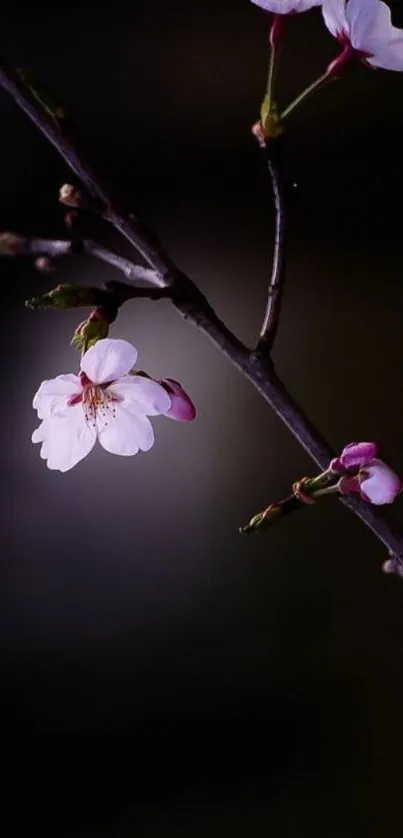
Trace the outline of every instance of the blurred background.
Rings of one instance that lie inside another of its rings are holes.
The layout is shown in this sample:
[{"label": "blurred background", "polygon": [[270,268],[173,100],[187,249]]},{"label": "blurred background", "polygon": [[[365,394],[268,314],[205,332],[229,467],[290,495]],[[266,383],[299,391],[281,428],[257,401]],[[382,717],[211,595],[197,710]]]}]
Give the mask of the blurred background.
[{"label": "blurred background", "polygon": [[[287,495],[294,479],[317,472],[309,458],[241,375],[166,303],[140,301],[127,304],[110,334],[135,343],[141,367],[154,376],[179,378],[198,406],[198,422],[186,426],[156,418],[156,445],[149,454],[126,459],[111,456],[99,448],[67,475],[48,471],[30,437],[37,422],[31,399],[42,380],[77,369],[78,356],[68,343],[82,312],[32,312],[23,307],[25,299],[63,282],[99,283],[119,275],[95,260],[66,259],[49,278],[37,273],[29,261],[2,262],[1,561],[0,605],[3,751],[7,779],[3,818],[10,817],[7,835],[38,833],[66,838],[195,838],[270,834],[279,838],[398,838],[403,826],[401,797],[403,582],[380,571],[387,554],[368,530],[336,501],[294,515],[266,533],[242,540],[237,528],[268,503]],[[273,239],[272,199],[264,165],[249,128],[257,117],[266,82],[268,17],[247,0],[140,0],[99,5],[83,1],[79,7],[12,4],[2,11],[2,50],[15,66],[28,67],[58,93],[75,124],[86,153],[114,193],[155,229],[178,265],[190,274],[233,330],[252,346],[263,315]],[[274,361],[287,386],[336,449],[355,439],[377,439],[382,457],[403,474],[401,195],[403,188],[403,75],[358,67],[296,111],[288,125],[288,177],[293,184],[287,284]],[[1,91],[1,229],[51,237],[66,235],[57,189],[67,180],[75,182],[62,160]],[[283,106],[322,71],[339,50],[316,9],[291,21],[281,59],[278,96]],[[100,224],[99,240],[130,256],[130,246]],[[403,26],[402,3],[391,3],[396,25]],[[402,525],[402,501],[386,513]]]}]

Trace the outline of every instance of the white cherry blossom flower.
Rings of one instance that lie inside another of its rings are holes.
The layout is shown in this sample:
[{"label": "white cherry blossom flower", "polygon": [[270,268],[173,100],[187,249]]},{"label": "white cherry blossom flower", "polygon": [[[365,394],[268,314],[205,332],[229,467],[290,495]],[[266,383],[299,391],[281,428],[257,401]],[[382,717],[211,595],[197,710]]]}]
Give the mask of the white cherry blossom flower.
[{"label": "white cherry blossom flower", "polygon": [[303,12],[321,4],[323,0],[250,0],[256,5],[263,9],[265,11],[275,14],[287,14]]},{"label": "white cherry blossom flower", "polygon": [[127,341],[116,339],[101,339],[82,356],[79,375],[66,374],[42,383],[33,399],[33,406],[42,422],[32,435],[32,442],[41,444],[41,457],[46,460],[49,469],[65,472],[72,468],[91,451],[97,438],[105,450],[111,453],[126,456],[135,455],[139,450],[148,451],[154,445],[154,432],[148,416],[168,413],[171,408],[171,399],[165,388],[152,379],[138,375],[128,375],[137,360],[137,350]]},{"label": "white cherry blossom flower", "polygon": [[322,7],[324,20],[328,29],[340,42],[344,48],[344,52],[329,66],[328,75],[337,75],[352,58],[358,58],[375,67],[392,70],[403,71],[403,30],[392,26],[390,8],[381,0],[334,0],[323,0]]}]

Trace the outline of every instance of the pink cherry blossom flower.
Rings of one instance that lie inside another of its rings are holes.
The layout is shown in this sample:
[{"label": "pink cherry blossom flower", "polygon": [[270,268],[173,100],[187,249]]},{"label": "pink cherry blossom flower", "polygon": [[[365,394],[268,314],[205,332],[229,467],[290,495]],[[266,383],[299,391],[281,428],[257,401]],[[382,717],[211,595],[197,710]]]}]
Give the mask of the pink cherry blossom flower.
[{"label": "pink cherry blossom flower", "polygon": [[328,472],[342,475],[337,486],[341,494],[359,493],[363,499],[376,505],[392,503],[396,497],[403,489],[403,483],[396,473],[381,460],[377,458],[377,445],[373,442],[356,442],[346,445],[340,456],[332,460]]},{"label": "pink cherry blossom flower", "polygon": [[376,505],[382,505],[392,503],[403,488],[402,482],[396,473],[386,464],[382,460],[375,458],[360,469],[357,475],[352,477],[348,476],[340,478],[339,489],[342,494],[359,493],[364,500]]},{"label": "pink cherry blossom flower", "polygon": [[284,14],[284,15],[303,12],[321,4],[323,0],[250,0],[256,5],[263,9],[264,11],[273,13],[274,14]]},{"label": "pink cherry blossom flower", "polygon": [[343,46],[343,51],[329,66],[326,74],[327,78],[338,76],[347,65],[354,59],[362,60],[372,66],[392,70],[403,71],[403,30],[394,27],[391,22],[391,13],[389,7],[381,0],[332,0],[323,0],[322,9],[325,23],[331,34],[335,36]]},{"label": "pink cherry blossom flower", "polygon": [[170,397],[171,401],[171,405],[168,411],[164,415],[172,419],[179,421],[193,421],[196,417],[196,410],[195,406],[188,395],[182,387],[180,383],[170,378],[165,378],[157,382],[166,390]]},{"label": "pink cherry blossom flower", "polygon": [[66,374],[42,383],[33,399],[33,406],[42,422],[32,435],[32,442],[41,444],[41,457],[47,461],[48,468],[64,472],[72,468],[91,451],[97,438],[105,450],[111,453],[124,456],[134,455],[140,450],[149,451],[154,443],[153,429],[148,417],[169,412],[172,405],[171,398],[166,389],[157,382],[147,377],[129,374],[137,359],[137,350],[129,343],[123,340],[101,339],[82,356],[79,375]]}]

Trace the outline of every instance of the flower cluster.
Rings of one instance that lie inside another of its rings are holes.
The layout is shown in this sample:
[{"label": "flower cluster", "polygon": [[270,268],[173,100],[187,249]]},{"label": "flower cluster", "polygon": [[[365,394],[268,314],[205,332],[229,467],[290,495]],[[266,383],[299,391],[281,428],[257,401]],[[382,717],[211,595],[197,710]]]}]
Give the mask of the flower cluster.
[{"label": "flower cluster", "polygon": [[46,460],[49,469],[65,472],[72,468],[91,451],[97,439],[105,450],[111,453],[124,456],[132,456],[141,451],[149,451],[154,443],[154,431],[149,416],[163,415],[178,421],[192,421],[196,415],[196,410],[190,398],[178,382],[172,379],[154,380],[146,374],[136,374],[132,372],[137,359],[137,350],[129,343],[123,340],[106,338],[100,340],[85,352],[81,360],[79,375],[65,374],[41,383],[32,403],[42,424],[32,434],[32,442],[41,444],[41,457]]},{"label": "flower cluster", "polygon": [[[264,11],[272,14],[272,21],[269,35],[270,55],[268,79],[266,95],[261,108],[260,120],[251,128],[262,148],[270,140],[276,139],[282,132],[284,119],[311,94],[332,79],[339,77],[354,61],[361,61],[369,67],[399,71],[403,71],[403,30],[397,28],[392,24],[390,8],[381,0],[251,0]],[[320,5],[327,30],[337,39],[342,48],[338,56],[330,62],[325,71],[279,114],[273,98],[273,85],[275,74],[275,65],[278,48],[284,37],[286,19]]]},{"label": "flower cluster", "polygon": [[325,24],[332,35],[339,41],[343,48],[343,53],[328,67],[328,76],[334,76],[340,73],[346,63],[355,58],[363,60],[372,66],[392,70],[403,71],[403,30],[397,28],[392,25],[390,8],[381,0],[252,0],[253,3],[265,11],[274,14],[273,26],[276,26],[276,16],[286,16],[304,12],[316,6],[321,6]]}]

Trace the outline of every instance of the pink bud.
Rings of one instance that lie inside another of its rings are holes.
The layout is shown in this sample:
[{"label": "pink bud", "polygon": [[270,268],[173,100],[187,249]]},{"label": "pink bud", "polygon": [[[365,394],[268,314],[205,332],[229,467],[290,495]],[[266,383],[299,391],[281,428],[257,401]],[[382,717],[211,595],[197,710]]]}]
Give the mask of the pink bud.
[{"label": "pink bud", "polygon": [[266,142],[268,138],[265,133],[261,121],[258,121],[252,126],[251,131],[257,139],[258,143],[261,148],[265,148]]},{"label": "pink bud", "polygon": [[362,442],[358,443],[351,443],[344,447],[341,455],[330,462],[330,470],[336,473],[348,469],[356,469],[364,465],[374,459],[377,455],[377,445],[373,442]]},{"label": "pink bud", "polygon": [[376,458],[378,452],[376,443],[372,442],[361,442],[359,443],[351,443],[346,446],[345,447],[339,459],[343,468],[349,469],[364,466],[368,463]]},{"label": "pink bud", "polygon": [[185,422],[194,420],[196,417],[196,409],[190,398],[181,386],[179,382],[169,378],[164,378],[158,382],[167,392],[171,399],[171,406],[165,415],[169,418],[179,421]]}]

